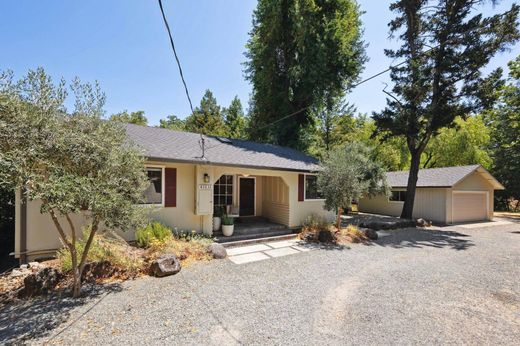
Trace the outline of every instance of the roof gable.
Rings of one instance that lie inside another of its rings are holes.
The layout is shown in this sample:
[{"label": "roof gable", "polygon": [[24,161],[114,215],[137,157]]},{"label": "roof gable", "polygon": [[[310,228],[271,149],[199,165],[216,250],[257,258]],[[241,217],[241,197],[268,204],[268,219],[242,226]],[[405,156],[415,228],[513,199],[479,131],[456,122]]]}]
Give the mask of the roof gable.
[{"label": "roof gable", "polygon": [[205,161],[201,157],[200,135],[195,133],[175,131],[167,129],[142,126],[131,124],[124,124],[129,139],[142,148],[148,158],[160,161],[171,161],[249,167],[263,169],[272,169],[298,171],[316,171],[320,169],[317,159],[293,149],[274,145],[241,140],[209,136],[204,136],[205,142]]},{"label": "roof gable", "polygon": [[[473,172],[478,172],[484,178],[496,189],[503,189],[504,187],[486,170],[480,165],[476,164],[476,165],[423,169],[419,170],[417,185],[417,187],[449,188],[454,186]],[[391,187],[398,188],[406,188],[409,174],[409,171],[400,171],[398,172],[387,172],[387,179],[388,183]]]}]

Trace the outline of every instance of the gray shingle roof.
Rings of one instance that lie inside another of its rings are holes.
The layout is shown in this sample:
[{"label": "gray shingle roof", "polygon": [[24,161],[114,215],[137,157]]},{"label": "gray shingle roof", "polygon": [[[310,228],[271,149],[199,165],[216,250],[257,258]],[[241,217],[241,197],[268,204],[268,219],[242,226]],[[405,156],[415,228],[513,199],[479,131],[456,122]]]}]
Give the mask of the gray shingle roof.
[{"label": "gray shingle roof", "polygon": [[[438,168],[426,169],[422,169],[419,171],[417,187],[451,187],[469,174],[481,167],[478,163],[477,165]],[[402,188],[407,186],[407,182],[409,173],[408,171],[401,171],[397,172],[388,172],[387,175],[388,184],[392,187]]]},{"label": "gray shingle roof", "polygon": [[174,131],[173,130],[129,124],[125,124],[126,131],[130,139],[144,150],[147,158],[162,161],[170,161],[200,163],[204,162],[217,165],[224,165],[257,168],[262,169],[274,169],[296,171],[318,171],[319,167],[317,159],[295,150],[274,145],[234,139],[222,141],[215,137],[205,136],[205,153],[206,161],[201,160],[201,148],[199,144],[200,135],[194,133]]}]

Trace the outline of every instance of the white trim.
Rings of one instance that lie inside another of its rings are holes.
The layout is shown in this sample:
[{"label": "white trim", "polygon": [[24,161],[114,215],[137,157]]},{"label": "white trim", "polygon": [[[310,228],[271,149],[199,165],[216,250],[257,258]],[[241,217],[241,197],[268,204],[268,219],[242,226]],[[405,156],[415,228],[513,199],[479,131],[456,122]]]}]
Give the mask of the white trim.
[{"label": "white trim", "polygon": [[161,203],[142,203],[138,204],[139,206],[148,207],[164,207],[165,205],[165,169],[166,167],[162,165],[157,165],[149,164],[151,165],[146,164],[145,167],[145,171],[149,168],[161,168]]},{"label": "white trim", "polygon": [[465,190],[452,190],[451,203],[451,224],[455,223],[454,222],[454,194],[458,193],[460,194],[467,193],[472,194],[470,193],[477,194],[485,194],[486,196],[486,220],[490,220],[489,216],[490,212],[489,203],[489,191],[466,190]]},{"label": "white trim", "polygon": [[306,177],[309,176],[318,176],[315,174],[306,174],[305,172],[304,177],[304,182],[303,187],[304,197],[303,201],[325,201],[325,198],[307,199],[306,196]]},{"label": "white trim", "polygon": [[238,185],[237,183],[238,194],[237,203],[239,211],[239,216],[240,214],[240,180],[243,179],[253,179],[254,181],[254,187],[253,191],[254,191],[253,197],[254,201],[254,214],[252,215],[246,215],[249,216],[256,216],[256,191],[257,186],[256,181],[256,176],[247,176],[249,177],[242,176],[238,176]]}]

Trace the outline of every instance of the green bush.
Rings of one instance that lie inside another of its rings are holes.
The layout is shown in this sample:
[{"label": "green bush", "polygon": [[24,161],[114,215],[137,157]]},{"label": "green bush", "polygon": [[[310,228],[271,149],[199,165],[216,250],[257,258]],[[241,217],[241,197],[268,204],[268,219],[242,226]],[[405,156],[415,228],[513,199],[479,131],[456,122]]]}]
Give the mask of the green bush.
[{"label": "green bush", "polygon": [[222,224],[225,225],[233,225],[234,223],[234,218],[230,216],[226,215],[225,214],[222,218]]},{"label": "green bush", "polygon": [[172,236],[172,230],[159,222],[155,221],[150,223],[144,228],[140,229],[136,231],[136,238],[137,244],[141,247],[148,248],[153,241],[163,242],[168,238]]}]

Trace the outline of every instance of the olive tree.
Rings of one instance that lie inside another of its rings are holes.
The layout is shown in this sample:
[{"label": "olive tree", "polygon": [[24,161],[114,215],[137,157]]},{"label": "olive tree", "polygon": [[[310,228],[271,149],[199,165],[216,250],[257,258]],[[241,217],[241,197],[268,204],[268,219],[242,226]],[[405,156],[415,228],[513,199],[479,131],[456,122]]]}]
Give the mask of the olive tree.
[{"label": "olive tree", "polygon": [[[147,179],[144,170],[144,159],[139,150],[128,142],[124,129],[117,122],[104,120],[102,116],[105,97],[97,85],[82,84],[77,78],[70,85],[74,100],[74,109],[69,113],[64,105],[68,94],[64,81],[54,84],[51,78],[41,69],[29,72],[21,81],[14,82],[12,73],[3,73],[0,78],[0,185],[21,190],[25,200],[41,200],[41,213],[49,214],[63,244],[70,251],[73,267],[73,297],[79,296],[81,289],[81,277],[94,236],[102,228],[125,231],[140,223],[142,214],[136,205],[142,198]],[[72,218],[73,214],[83,214],[86,221],[85,228],[86,243],[82,252],[78,252],[76,245],[79,231]],[[42,228],[41,232],[48,231]]]},{"label": "olive tree", "polygon": [[351,206],[352,200],[358,200],[363,197],[379,195],[380,194],[389,195],[389,188],[387,184],[385,172],[381,164],[373,159],[372,151],[369,147],[357,142],[352,142],[343,147],[330,151],[321,162],[322,170],[318,175],[318,187],[325,199],[324,209],[336,212],[336,227],[339,229],[341,225],[341,215],[343,209]]}]

